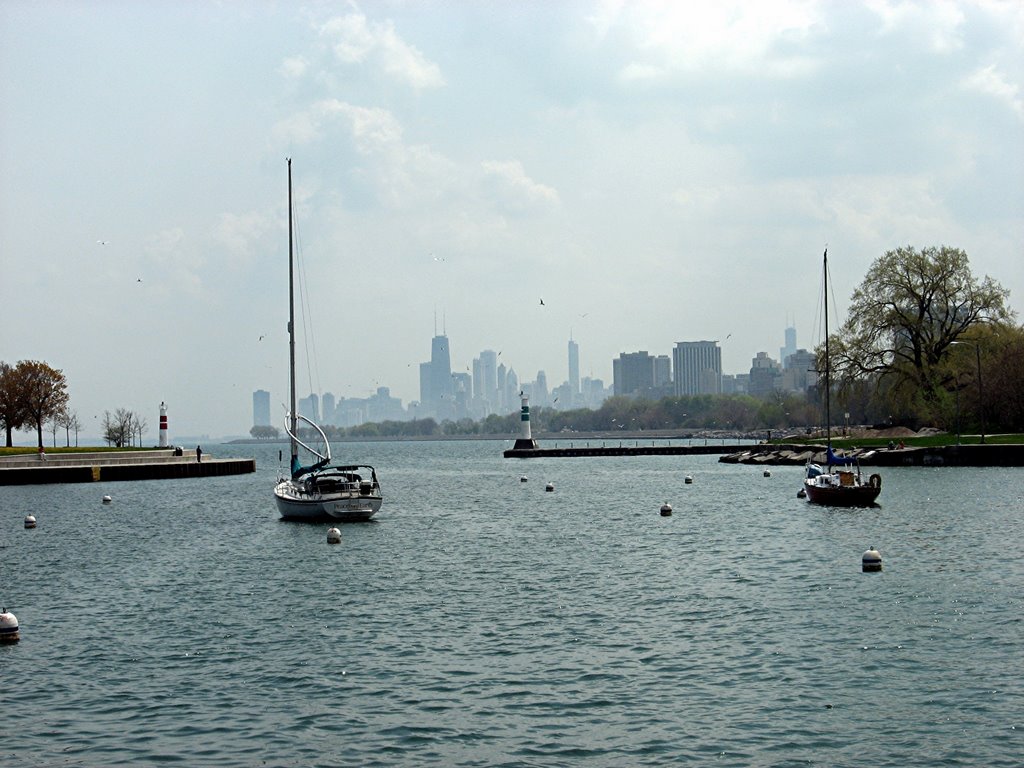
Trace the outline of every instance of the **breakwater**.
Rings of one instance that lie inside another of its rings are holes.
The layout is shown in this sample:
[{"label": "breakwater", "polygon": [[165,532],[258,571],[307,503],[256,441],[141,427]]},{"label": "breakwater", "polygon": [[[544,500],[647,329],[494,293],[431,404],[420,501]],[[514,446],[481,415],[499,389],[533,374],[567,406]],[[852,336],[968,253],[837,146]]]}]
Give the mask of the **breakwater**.
[{"label": "breakwater", "polygon": [[616,445],[555,447],[555,448],[506,449],[503,453],[504,458],[579,457],[606,456],[684,455],[711,455],[732,453],[737,450],[737,445],[641,445],[637,443],[631,446],[620,443]]},{"label": "breakwater", "polygon": [[[510,448],[503,452],[504,458],[585,457],[665,455],[719,455],[722,463],[777,465],[803,465],[809,462],[823,464],[826,460],[824,446],[812,444],[686,445],[644,445],[637,442],[631,445],[620,442],[614,445],[580,446],[521,449]],[[846,455],[856,458],[862,466],[924,466],[979,467],[994,466],[1017,467],[1024,466],[1024,445],[987,445],[972,444],[928,447],[881,448],[877,447],[855,448],[845,451]]]},{"label": "breakwater", "polygon": [[256,471],[255,459],[219,459],[204,453],[202,461],[198,461],[195,452],[169,449],[146,451],[114,451],[46,454],[42,457],[29,454],[0,457],[0,485],[19,485],[163,479],[196,478],[251,473]]},{"label": "breakwater", "polygon": [[[877,447],[855,448],[845,451],[845,455],[853,457],[863,466],[921,466],[988,467],[992,466],[1015,467],[1024,466],[1024,445],[1008,445],[970,444],[927,447],[881,448]],[[718,460],[725,463],[778,465],[803,465],[808,462],[824,464],[827,459],[822,445],[793,444],[762,444],[728,452]]]}]

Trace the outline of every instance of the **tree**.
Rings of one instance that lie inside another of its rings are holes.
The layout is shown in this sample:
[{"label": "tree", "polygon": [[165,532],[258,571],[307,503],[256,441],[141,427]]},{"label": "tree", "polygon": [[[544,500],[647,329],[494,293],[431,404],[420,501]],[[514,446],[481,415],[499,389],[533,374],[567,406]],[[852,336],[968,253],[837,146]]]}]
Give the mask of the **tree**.
[{"label": "tree", "polygon": [[76,448],[78,444],[78,433],[82,426],[76,412],[70,411],[65,409],[59,417],[58,425],[66,430],[66,447],[70,447],[70,433],[74,430],[76,437]]},{"label": "tree", "polygon": [[840,386],[862,379],[889,379],[895,396],[905,398],[927,412],[950,381],[942,362],[952,343],[979,325],[991,324],[1002,325],[1012,321],[1013,314],[1007,307],[1008,291],[987,275],[980,281],[971,274],[967,254],[958,248],[930,247],[919,251],[908,246],[887,252],[873,263],[862,283],[853,293],[848,317],[839,334],[829,339],[832,368]]},{"label": "tree", "polygon": [[250,435],[256,439],[277,439],[280,435],[278,428],[271,426],[253,426],[250,430]]},{"label": "tree", "polygon": [[129,445],[134,429],[135,421],[134,414],[129,410],[119,407],[112,416],[109,411],[105,411],[102,424],[104,432],[103,437],[108,444],[120,448]]},{"label": "tree", "polygon": [[0,422],[6,434],[6,447],[13,446],[12,437],[13,431],[20,429],[25,425],[27,416],[25,412],[19,370],[5,362],[0,361]]},{"label": "tree", "polygon": [[19,388],[23,399],[26,418],[24,423],[34,425],[36,429],[38,446],[41,451],[43,447],[43,425],[65,409],[69,398],[66,389],[67,383],[62,371],[54,369],[45,363],[38,361],[20,361],[16,368]]}]

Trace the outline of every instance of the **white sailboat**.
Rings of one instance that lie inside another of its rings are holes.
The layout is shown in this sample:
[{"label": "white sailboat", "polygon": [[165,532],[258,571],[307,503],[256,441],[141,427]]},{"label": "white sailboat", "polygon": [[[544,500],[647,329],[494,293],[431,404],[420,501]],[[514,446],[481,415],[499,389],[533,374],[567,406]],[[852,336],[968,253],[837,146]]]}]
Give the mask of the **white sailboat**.
[{"label": "white sailboat", "polygon": [[[289,296],[289,411],[286,417],[285,430],[290,439],[290,475],[280,478],[273,489],[281,519],[312,522],[358,522],[370,520],[380,508],[383,500],[375,469],[368,465],[340,465],[332,463],[330,443],[322,429],[312,421],[296,413],[295,358],[293,209],[292,197],[291,161],[288,158]],[[300,420],[312,428],[319,434],[322,447],[317,449],[300,440],[298,427]],[[311,465],[303,466],[299,460],[300,446],[316,459]]]}]

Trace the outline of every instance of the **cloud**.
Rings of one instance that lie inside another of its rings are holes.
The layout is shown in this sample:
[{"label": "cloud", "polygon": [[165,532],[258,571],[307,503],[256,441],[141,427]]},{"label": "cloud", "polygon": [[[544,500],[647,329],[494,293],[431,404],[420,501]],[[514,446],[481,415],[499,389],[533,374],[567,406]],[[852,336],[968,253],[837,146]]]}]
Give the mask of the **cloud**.
[{"label": "cloud", "polygon": [[619,49],[624,45],[633,51],[632,59],[619,74],[619,80],[632,81],[663,75],[715,69],[789,77],[811,71],[816,65],[812,58],[785,52],[790,48],[782,44],[803,39],[822,24],[820,7],[810,0],[781,0],[753,3],[737,0],[709,4],[681,3],[670,0],[640,3],[626,3],[614,0],[603,5],[588,21],[596,37]]},{"label": "cloud", "polygon": [[299,78],[303,76],[308,69],[309,63],[303,56],[295,56],[287,59],[282,63],[279,69],[282,75],[288,78]]},{"label": "cloud", "polygon": [[877,15],[882,23],[881,33],[885,35],[899,31],[909,29],[927,41],[931,49],[939,53],[950,53],[963,47],[962,32],[965,16],[958,4],[953,2],[931,2],[919,3],[902,0],[868,0],[866,6]]},{"label": "cloud", "polygon": [[531,210],[548,209],[559,205],[559,195],[554,188],[534,181],[527,175],[520,161],[495,162],[491,161],[482,163],[484,189],[492,200],[507,211],[522,213]]},{"label": "cloud", "polygon": [[402,135],[401,126],[391,113],[382,108],[362,107],[336,99],[323,99],[313,104],[308,108],[281,121],[274,127],[273,132],[276,140],[297,144],[307,144],[324,137],[329,125],[340,122],[349,128],[358,148],[367,153],[400,143]]},{"label": "cloud", "polygon": [[967,89],[976,91],[993,97],[1005,103],[1020,119],[1024,119],[1024,101],[1021,97],[1021,88],[1017,85],[1008,81],[1002,72],[994,64],[977,70],[962,80],[962,86]]},{"label": "cloud", "polygon": [[254,211],[238,214],[228,212],[222,213],[213,233],[214,239],[223,246],[227,255],[236,267],[250,265],[254,260],[255,254],[259,251],[261,243],[266,240],[273,227],[272,221],[266,216]]},{"label": "cloud", "polygon": [[361,13],[357,12],[331,19],[320,26],[319,33],[330,40],[335,57],[343,64],[370,64],[378,67],[391,78],[417,89],[425,89],[441,87],[446,83],[438,66],[426,58],[419,50],[403,41],[396,32],[391,21],[371,22]]}]

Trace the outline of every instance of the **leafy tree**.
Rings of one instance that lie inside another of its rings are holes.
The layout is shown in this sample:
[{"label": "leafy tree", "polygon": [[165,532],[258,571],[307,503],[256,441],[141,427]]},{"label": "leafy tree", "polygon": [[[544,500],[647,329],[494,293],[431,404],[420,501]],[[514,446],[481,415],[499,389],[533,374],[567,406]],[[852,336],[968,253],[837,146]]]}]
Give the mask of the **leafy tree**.
[{"label": "leafy tree", "polygon": [[13,431],[21,429],[26,422],[27,416],[25,411],[20,380],[21,371],[7,363],[0,361],[0,422],[6,434],[6,447],[13,446],[12,437]]},{"label": "leafy tree", "polygon": [[269,426],[255,426],[250,429],[250,435],[256,439],[276,439],[280,437],[280,431],[277,427]]},{"label": "leafy tree", "polygon": [[905,405],[928,413],[949,379],[942,362],[952,344],[980,324],[1007,324],[1013,317],[1007,306],[1008,291],[987,275],[981,281],[972,275],[965,251],[944,246],[926,248],[920,251],[908,246],[889,251],[875,261],[862,282],[852,295],[848,318],[840,332],[829,340],[832,368],[839,383],[847,385],[859,379],[891,380],[893,395],[904,398]]},{"label": "leafy tree", "polygon": [[22,397],[26,417],[24,423],[34,425],[36,429],[38,448],[43,449],[43,425],[65,409],[69,398],[66,388],[66,380],[62,372],[40,361],[20,361],[16,369],[19,389]]}]

